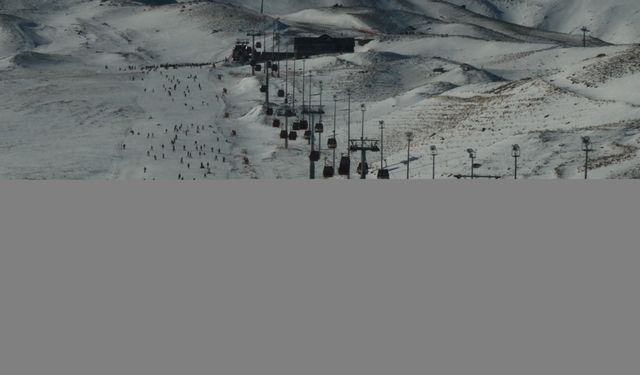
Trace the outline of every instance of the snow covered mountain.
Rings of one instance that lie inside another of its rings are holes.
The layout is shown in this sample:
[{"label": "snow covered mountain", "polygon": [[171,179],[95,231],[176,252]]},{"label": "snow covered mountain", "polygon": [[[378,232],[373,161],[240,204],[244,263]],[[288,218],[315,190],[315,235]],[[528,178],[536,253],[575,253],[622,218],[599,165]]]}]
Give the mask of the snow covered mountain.
[{"label": "snow covered mountain", "polygon": [[[522,145],[521,176],[528,178],[574,178],[582,175],[581,135],[590,135],[596,146],[590,173],[595,178],[640,177],[640,96],[635,89],[640,82],[640,48],[630,44],[639,34],[633,21],[639,6],[629,0],[597,1],[489,0],[265,0],[265,15],[259,14],[260,0],[192,1],[169,2],[114,0],[5,0],[0,3],[0,178],[143,179],[307,178],[309,145],[301,136],[286,148],[273,121],[286,119],[267,115],[260,86],[266,83],[263,71],[252,77],[251,68],[226,61],[237,41],[253,31],[269,31],[279,18],[282,50],[291,49],[294,36],[352,36],[361,40],[354,53],[313,57],[304,62],[313,77],[305,79],[305,96],[311,86],[313,103],[319,104],[321,80],[324,103],[329,103],[323,121],[331,132],[333,125],[333,94],[338,97],[336,117],[337,159],[346,151],[346,89],[351,89],[353,126],[359,131],[360,103],[366,104],[364,131],[368,137],[379,137],[378,121],[385,121],[385,160],[393,178],[402,178],[406,157],[405,131],[410,130],[416,135],[411,152],[413,177],[431,177],[430,145],[439,148],[438,178],[451,178],[468,170],[467,147],[478,150],[478,174],[506,178],[512,173],[511,144]],[[302,104],[301,63],[296,63],[297,85],[292,87],[293,61],[281,62],[281,74],[271,78],[271,107],[283,104],[276,91],[296,92],[296,104]],[[334,160],[324,136],[318,174]],[[584,24],[594,31],[585,49],[578,28]],[[182,65],[174,69],[142,69],[167,63]],[[375,154],[370,161],[372,171],[381,166]],[[269,49],[276,43],[270,34],[264,42]],[[216,62],[216,67],[195,65]]]},{"label": "snow covered mountain", "polygon": [[449,2],[465,6],[469,9],[484,15],[514,23],[554,31],[569,33],[577,33],[581,27],[586,26],[592,31],[594,36],[615,43],[637,43],[640,39],[640,24],[635,21],[640,14],[640,2],[633,0],[613,0],[609,1],[593,0],[453,0]]}]

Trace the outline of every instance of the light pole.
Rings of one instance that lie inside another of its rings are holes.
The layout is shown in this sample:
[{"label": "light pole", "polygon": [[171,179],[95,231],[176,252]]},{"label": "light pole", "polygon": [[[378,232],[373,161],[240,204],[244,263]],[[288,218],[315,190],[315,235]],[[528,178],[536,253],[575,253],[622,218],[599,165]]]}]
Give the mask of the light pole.
[{"label": "light pole", "polygon": [[512,156],[514,159],[514,179],[517,180],[518,176],[518,159],[520,158],[521,154],[521,150],[519,145],[515,144],[512,147]]},{"label": "light pole", "polygon": [[430,147],[432,159],[432,179],[436,180],[435,179],[435,163],[436,157],[438,154],[437,147],[434,145],[430,146]]},{"label": "light pole", "polygon": [[380,158],[381,162],[380,165],[380,169],[384,169],[384,121],[382,120],[379,121],[380,129],[381,145]]},{"label": "light pole", "polygon": [[[323,85],[323,81],[319,81],[319,88],[320,92],[319,101],[319,112],[320,110],[319,119],[319,123],[321,124],[323,123],[322,108],[322,103]],[[319,131],[318,134],[318,151],[321,152],[322,148],[321,138],[323,133]]]},{"label": "light pole", "polygon": [[364,128],[365,118],[366,106],[363,102],[363,104],[361,104],[362,120],[361,131],[361,143],[362,147],[361,156],[361,179],[366,179],[366,175],[368,171],[368,168],[366,168],[366,152],[364,149]]},{"label": "light pole", "polygon": [[[349,147],[350,147],[349,142],[350,144],[351,137],[350,133],[351,123],[351,90],[347,88],[348,103],[347,116],[347,126],[348,130],[347,139],[347,155],[350,159],[351,153]],[[351,179],[350,170],[350,168],[347,177],[347,179]]]},{"label": "light pole", "polygon": [[[333,130],[333,138],[335,141],[336,137],[336,132],[337,112],[337,102],[338,100],[337,95],[333,94],[334,104],[334,109]],[[336,148],[338,147],[334,147],[333,150],[333,160],[332,165],[335,171],[336,165]]]},{"label": "light pole", "polygon": [[413,141],[414,137],[414,133],[408,130],[405,134],[407,141],[407,162],[406,179],[409,180],[410,178],[410,152],[411,142]]},{"label": "light pole", "polygon": [[288,102],[288,69],[289,71],[288,64],[288,59],[286,59],[285,62],[285,105],[286,103],[285,112],[285,130],[287,134],[286,133],[285,142],[285,149],[288,149],[289,137],[289,133],[288,120],[289,116],[288,109],[291,106]]},{"label": "light pole", "polygon": [[589,154],[589,153],[593,151],[593,145],[590,138],[591,137],[585,136],[583,137],[582,138],[582,149],[585,153],[584,180],[588,179]]},{"label": "light pole", "polygon": [[475,177],[474,171],[475,169],[475,160],[477,155],[475,150],[471,148],[470,147],[467,151],[471,160],[471,179],[474,179]]}]

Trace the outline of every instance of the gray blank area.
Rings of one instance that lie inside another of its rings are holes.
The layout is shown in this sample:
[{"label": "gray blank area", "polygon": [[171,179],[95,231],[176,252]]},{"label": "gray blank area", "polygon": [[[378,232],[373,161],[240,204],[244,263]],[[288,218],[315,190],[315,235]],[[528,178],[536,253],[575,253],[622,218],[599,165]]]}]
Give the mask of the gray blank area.
[{"label": "gray blank area", "polygon": [[437,184],[332,184],[231,182],[213,184],[1,183],[0,234],[0,373],[10,375],[133,375],[152,374],[281,375],[428,374],[447,375],[638,374],[640,355],[638,222],[637,185],[617,183]]}]

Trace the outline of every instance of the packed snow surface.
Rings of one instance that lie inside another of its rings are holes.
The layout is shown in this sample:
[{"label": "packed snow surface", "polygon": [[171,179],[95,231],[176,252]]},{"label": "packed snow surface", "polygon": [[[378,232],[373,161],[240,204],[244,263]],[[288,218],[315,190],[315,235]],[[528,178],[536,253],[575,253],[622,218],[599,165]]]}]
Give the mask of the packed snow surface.
[{"label": "packed snow surface", "polygon": [[[0,3],[0,177],[7,179],[55,179],[190,180],[243,178],[282,179],[308,178],[310,146],[301,133],[286,146],[279,133],[297,119],[278,116],[277,110],[285,101],[276,92],[282,88],[296,104],[324,104],[325,115],[312,121],[324,123],[325,132],[316,138],[322,154],[315,175],[321,178],[324,166],[333,164],[334,154],[326,145],[334,130],[338,143],[335,162],[348,153],[347,124],[351,120],[350,138],[380,138],[380,121],[384,121],[384,153],[367,154],[372,178],[382,162],[390,171],[392,178],[405,178],[407,159],[407,130],[415,134],[409,150],[411,178],[431,178],[433,161],[437,178],[465,177],[472,171],[467,149],[477,150],[474,173],[480,177],[513,178],[512,144],[522,146],[517,171],[521,178],[581,178],[585,170],[581,136],[590,136],[593,143],[589,169],[590,178],[640,178],[640,93],[640,47],[631,44],[640,38],[640,27],[635,20],[640,12],[640,3],[634,0],[597,1],[593,0],[372,0],[275,0],[266,2],[264,16],[259,13],[259,0],[175,2],[134,1],[34,0],[6,0]],[[300,62],[279,62],[280,72],[270,78],[270,104],[277,112],[268,117],[260,87],[266,83],[264,70],[253,75],[250,67],[228,61],[235,44],[252,32],[268,32],[262,41],[270,51],[276,44],[272,34],[274,27],[281,33],[279,50],[292,51],[294,36],[348,36],[357,38],[356,53],[316,56]],[[360,154],[351,154],[353,177]],[[584,49],[581,26],[590,28]],[[437,146],[438,154],[433,160],[430,146]],[[272,125],[276,118],[282,123],[278,129]]]}]

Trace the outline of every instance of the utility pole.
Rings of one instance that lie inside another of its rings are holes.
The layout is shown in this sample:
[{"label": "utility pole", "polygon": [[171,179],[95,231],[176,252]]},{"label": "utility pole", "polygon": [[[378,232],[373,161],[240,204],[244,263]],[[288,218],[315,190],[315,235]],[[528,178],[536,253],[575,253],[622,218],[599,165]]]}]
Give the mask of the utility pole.
[{"label": "utility pole", "polygon": [[406,179],[409,180],[410,178],[410,152],[411,142],[413,141],[414,137],[414,133],[408,130],[405,134],[407,139],[407,162]]}]

